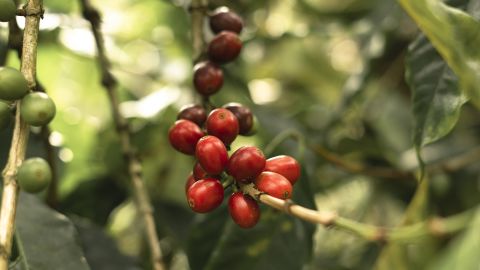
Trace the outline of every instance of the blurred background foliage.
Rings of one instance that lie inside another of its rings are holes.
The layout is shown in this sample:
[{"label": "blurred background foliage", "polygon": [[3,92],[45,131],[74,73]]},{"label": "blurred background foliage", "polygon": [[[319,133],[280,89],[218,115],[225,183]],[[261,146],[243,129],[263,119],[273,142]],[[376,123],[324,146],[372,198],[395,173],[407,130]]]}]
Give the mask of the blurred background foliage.
[{"label": "blurred background foliage", "polygon": [[[410,170],[418,166],[413,141],[412,94],[404,80],[408,45],[420,34],[415,24],[394,0],[344,0],[223,1],[210,0],[211,8],[226,4],[244,18],[246,27],[241,36],[244,43],[241,58],[225,67],[225,83],[223,89],[211,99],[216,106],[232,101],[240,102],[252,108],[260,123],[258,135],[236,139],[232,150],[248,143],[264,148],[278,133],[292,128],[303,134],[308,146],[320,145],[349,161],[368,165]],[[406,245],[387,246],[363,240],[346,232],[312,225],[262,206],[262,219],[253,230],[241,230],[229,220],[225,205],[211,214],[199,215],[191,212],[185,200],[184,185],[193,165],[193,159],[172,150],[168,142],[167,132],[181,106],[199,100],[192,87],[192,51],[187,0],[97,0],[92,2],[102,13],[107,52],[113,63],[113,72],[121,84],[121,111],[131,121],[134,143],[143,164],[146,183],[156,209],[155,215],[168,269],[354,269],[437,269],[439,254],[453,254],[442,264],[454,265],[447,269],[474,270],[480,264],[474,253],[470,258],[473,269],[456,266],[452,245],[463,246],[460,237],[430,238]],[[57,104],[57,116],[51,125],[52,131],[49,141],[55,148],[60,177],[58,210],[69,218],[76,228],[77,246],[65,251],[72,256],[83,252],[89,266],[37,269],[148,269],[148,253],[142,234],[141,222],[130,198],[131,190],[105,93],[99,83],[99,75],[95,59],[95,46],[88,22],[82,19],[78,1],[44,0],[46,14],[42,21],[38,57],[38,77]],[[349,173],[328,162],[310,147],[300,157],[296,141],[288,140],[276,149],[274,154],[288,154],[302,160],[303,176],[295,190],[293,200],[305,207],[334,210],[344,216],[367,223],[385,226],[398,226],[407,219],[404,214],[414,196],[417,185],[413,179],[392,179]],[[480,201],[479,165],[473,163],[454,171],[440,169],[429,175],[429,185],[421,195],[423,201],[406,212],[413,216],[448,216],[476,206]],[[478,147],[480,130],[478,111],[468,104],[463,107],[454,130],[438,142],[424,148],[423,157],[427,164],[452,157]],[[0,50],[10,66],[18,66],[19,62],[13,50],[6,54],[7,24],[0,24]],[[38,129],[33,129],[27,156],[45,155]],[[0,133],[0,164],[5,164],[12,129]],[[468,232],[471,236],[468,250],[480,250],[479,228]],[[22,226],[28,237],[57,237],[51,234],[28,234],[29,226]],[[34,198],[26,197],[29,211],[42,206],[31,202]],[[54,220],[59,217],[50,212],[44,215]],[[462,5],[466,1],[450,1],[454,5]],[[59,235],[73,234],[65,228]],[[205,26],[207,40],[213,37]]]}]

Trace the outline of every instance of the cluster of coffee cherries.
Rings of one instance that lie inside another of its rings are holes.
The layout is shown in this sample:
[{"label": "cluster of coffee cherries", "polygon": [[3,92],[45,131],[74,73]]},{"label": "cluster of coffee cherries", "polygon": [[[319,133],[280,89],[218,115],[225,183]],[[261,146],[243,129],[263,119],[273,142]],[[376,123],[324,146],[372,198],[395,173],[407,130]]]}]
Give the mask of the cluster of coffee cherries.
[{"label": "cluster of coffee cherries", "polygon": [[230,144],[236,139],[237,135],[247,135],[251,133],[253,116],[250,109],[238,103],[229,103],[219,108],[212,110],[208,115],[205,109],[199,105],[188,105],[181,109],[178,115],[178,119],[169,131],[169,142],[177,150],[188,155],[195,155],[196,161],[185,187],[188,203],[192,210],[199,213],[210,212],[221,204],[224,198],[224,188],[222,181],[227,184],[230,180],[235,191],[230,197],[228,204],[230,214],[235,223],[244,228],[251,228],[259,221],[260,211],[255,199],[241,191],[243,186],[254,184],[255,189],[280,199],[290,199],[292,192],[293,186],[300,176],[300,164],[292,157],[283,155],[267,159],[259,148],[252,146],[242,146],[229,156],[228,151]]},{"label": "cluster of coffee cherries", "polygon": [[238,35],[243,30],[243,21],[240,16],[225,7],[220,7],[213,12],[209,18],[210,28],[215,35],[208,45],[207,52],[208,60],[200,62],[194,66],[193,82],[195,88],[198,93],[205,97],[211,96],[220,90],[223,84],[223,72],[219,65],[228,63],[236,59],[240,53],[242,48],[242,42]]},{"label": "cluster of coffee cherries", "polygon": [[[0,130],[7,128],[12,122],[15,101],[20,100],[19,105],[20,115],[23,121],[32,126],[43,126],[48,124],[54,117],[56,112],[56,108],[54,103],[47,94],[39,92],[30,92],[27,81],[21,72],[13,68],[7,67],[0,67]],[[51,169],[46,161],[40,158],[32,158],[23,162],[17,172],[17,179],[20,186],[24,191],[35,193],[44,189],[51,182]]]},{"label": "cluster of coffee cherries", "polygon": [[[250,228],[256,225],[260,217],[260,211],[257,201],[249,195],[243,192],[244,187],[251,185],[259,191],[280,199],[290,199],[292,192],[293,186],[300,176],[300,165],[294,158],[284,155],[266,159],[262,151],[254,146],[241,146],[229,156],[230,144],[240,135],[248,136],[253,134],[255,130],[255,118],[249,108],[239,103],[228,103],[207,113],[206,109],[200,105],[195,104],[187,105],[180,110],[176,121],[169,131],[169,142],[177,150],[188,155],[194,155],[196,160],[191,173],[187,180],[185,187],[188,204],[193,211],[200,213],[206,213],[215,209],[223,202],[225,189],[232,187],[233,191],[229,198],[228,205],[229,212],[234,222],[243,228]],[[239,16],[224,6],[215,10],[209,17],[210,28],[216,35],[210,42],[207,50],[208,60],[197,64],[194,68],[193,84],[197,92],[207,99],[211,95],[219,91],[223,84],[223,72],[219,65],[230,62],[238,56],[242,47],[242,43],[238,36],[243,27],[243,21]]]}]

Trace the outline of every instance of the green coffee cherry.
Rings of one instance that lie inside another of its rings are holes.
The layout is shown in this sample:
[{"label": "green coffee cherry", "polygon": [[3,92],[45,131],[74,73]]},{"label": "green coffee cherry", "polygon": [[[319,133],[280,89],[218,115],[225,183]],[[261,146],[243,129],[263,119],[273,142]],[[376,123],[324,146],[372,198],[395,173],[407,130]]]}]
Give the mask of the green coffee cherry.
[{"label": "green coffee cherry", "polygon": [[48,124],[54,117],[56,112],[56,108],[54,103],[47,94],[39,92],[35,92],[27,95],[21,100],[20,107],[20,112],[21,116],[26,123],[33,126],[42,126]]},{"label": "green coffee cherry", "polygon": [[0,67],[0,99],[11,101],[15,100],[20,99],[27,94],[29,90],[27,81],[21,72],[15,69],[8,67]]},{"label": "green coffee cherry", "polygon": [[18,170],[17,175],[17,180],[19,184],[21,189],[27,192],[32,193],[37,193],[41,191],[47,187],[51,181],[52,175],[51,169],[48,163],[44,159],[40,158],[31,158],[24,161]]},{"label": "green coffee cherry", "polygon": [[0,21],[5,22],[7,22],[15,18],[16,14],[16,7],[13,1],[11,0],[0,0]]},{"label": "green coffee cherry", "polygon": [[7,103],[0,101],[0,131],[4,129],[10,124],[12,116],[10,109]]}]

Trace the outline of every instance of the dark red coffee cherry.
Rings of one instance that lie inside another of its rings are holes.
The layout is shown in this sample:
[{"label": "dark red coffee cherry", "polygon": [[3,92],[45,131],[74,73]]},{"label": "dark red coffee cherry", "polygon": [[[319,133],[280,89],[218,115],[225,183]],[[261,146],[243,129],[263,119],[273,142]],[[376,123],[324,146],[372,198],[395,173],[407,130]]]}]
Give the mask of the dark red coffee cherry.
[{"label": "dark red coffee cherry", "polygon": [[256,147],[250,146],[243,146],[234,152],[230,158],[228,163],[227,170],[228,174],[234,177],[237,181],[246,182],[250,182],[261,173],[264,169],[266,161],[265,162],[265,157],[261,150]]},{"label": "dark red coffee cherry", "polygon": [[187,193],[187,197],[188,203],[191,209],[196,212],[200,213],[204,213],[209,212],[218,207],[222,203],[224,196],[224,190],[222,185],[219,180],[212,178],[208,178],[197,181],[190,186]]},{"label": "dark red coffee cherry", "polygon": [[300,177],[300,164],[292,157],[285,155],[281,155],[279,156],[273,157],[267,160],[264,171],[268,171],[277,173],[283,176],[290,181],[291,184],[294,185]]},{"label": "dark red coffee cherry", "polygon": [[254,118],[252,113],[250,109],[247,107],[239,103],[232,102],[224,105],[222,107],[232,112],[236,117],[239,123],[239,134],[244,135],[249,135],[252,130],[254,123]]},{"label": "dark red coffee cherry", "polygon": [[177,119],[183,119],[191,121],[195,123],[200,127],[203,126],[204,122],[206,121],[207,115],[206,111],[201,105],[195,104],[190,104],[182,107],[177,117]]},{"label": "dark red coffee cherry", "polygon": [[186,182],[185,185],[185,190],[186,194],[188,193],[188,189],[197,181],[194,177],[192,172],[188,177]]},{"label": "dark red coffee cherry", "polygon": [[198,141],[196,148],[195,155],[199,163],[204,170],[210,175],[220,175],[224,170],[228,163],[228,154],[225,146],[221,140],[214,136],[205,136]]},{"label": "dark red coffee cherry", "polygon": [[222,141],[223,141],[225,145],[230,145],[234,141],[237,136],[239,132],[239,124],[237,119],[233,113],[226,109],[219,108],[212,111],[209,115],[207,119],[206,124],[207,133],[214,136],[218,137]]},{"label": "dark red coffee cherry", "polygon": [[209,96],[219,91],[223,84],[223,72],[219,66],[209,61],[205,61],[207,62],[202,62],[195,65],[194,70],[194,76],[193,80],[194,86],[197,92],[204,96]]},{"label": "dark red coffee cherry", "polygon": [[196,145],[200,138],[204,136],[203,131],[194,123],[188,120],[181,119],[175,122],[175,124],[170,128],[169,133],[169,140],[171,145],[178,151],[188,155],[192,155],[195,153],[195,149]]},{"label": "dark red coffee cherry", "polygon": [[242,43],[236,33],[228,31],[222,31],[213,38],[208,47],[208,54],[210,59],[215,62],[221,64],[229,62],[237,58],[242,48]]},{"label": "dark red coffee cherry", "polygon": [[193,168],[193,175],[196,180],[198,180],[208,178],[208,174],[201,166],[198,162],[195,162],[195,164]]},{"label": "dark red coffee cherry", "polygon": [[287,199],[291,198],[292,190],[292,186],[288,179],[281,175],[273,172],[262,172],[255,180],[255,184],[257,189],[279,199]]},{"label": "dark red coffee cherry", "polygon": [[243,25],[243,21],[241,17],[235,13],[231,11],[226,7],[218,7],[213,13],[210,17],[209,22],[211,30],[215,33],[218,33],[222,31],[230,31],[238,33],[242,32]]},{"label": "dark red coffee cherry", "polygon": [[244,195],[244,194],[240,192],[236,192],[231,195],[228,202],[229,212],[234,222],[238,225],[243,228],[250,228],[254,227],[257,223],[260,217],[260,210],[258,204],[252,197],[248,195]]}]

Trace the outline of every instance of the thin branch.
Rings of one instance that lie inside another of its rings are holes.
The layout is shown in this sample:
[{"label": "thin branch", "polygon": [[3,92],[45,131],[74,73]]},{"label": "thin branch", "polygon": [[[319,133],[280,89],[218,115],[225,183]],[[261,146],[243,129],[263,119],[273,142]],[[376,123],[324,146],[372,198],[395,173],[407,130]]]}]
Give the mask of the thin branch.
[{"label": "thin branch", "polygon": [[101,72],[102,78],[102,84],[107,91],[117,132],[120,138],[122,151],[128,165],[128,170],[134,191],[136,202],[143,219],[145,227],[145,233],[150,249],[151,261],[153,269],[158,270],[164,269],[161,250],[153,214],[153,207],[151,206],[150,199],[142,178],[142,167],[137,157],[131,144],[130,130],[127,121],[121,114],[119,110],[119,101],[116,90],[117,86],[117,82],[110,70],[111,65],[105,53],[104,40],[103,36],[100,30],[101,22],[101,16],[98,10],[93,7],[88,0],[80,0],[84,18],[90,22],[92,31],[95,38],[97,49],[97,58]]},{"label": "thin branch", "polygon": [[[3,189],[2,202],[0,214],[0,270],[7,270],[12,247],[12,240],[14,232],[16,209],[18,197],[18,187],[16,179],[16,174],[18,166],[20,166],[24,159],[29,135],[29,126],[21,119],[19,108],[20,104],[17,100],[17,104],[16,118],[13,136],[7,164],[3,172]],[[21,71],[28,83],[30,90],[36,90],[36,69],[37,49],[40,19],[40,14],[26,17],[25,29],[23,38],[24,42],[21,55]],[[35,13],[42,9],[42,0],[29,0],[24,8],[28,14]]]},{"label": "thin branch", "polygon": [[326,227],[331,227],[350,232],[369,241],[383,242],[410,242],[422,237],[429,235],[440,237],[449,234],[454,233],[467,227],[473,215],[477,209],[475,208],[447,218],[435,217],[428,220],[410,225],[400,227],[392,228],[379,227],[358,222],[347,218],[341,217],[334,211],[317,211],[303,207],[294,203],[290,200],[282,200],[256,190],[253,184],[241,186],[242,191],[248,194],[264,204],[311,223],[322,225]]},{"label": "thin branch", "polygon": [[191,30],[193,49],[193,58],[195,63],[199,62],[204,56],[206,47],[203,28],[204,24],[204,20],[206,13],[208,5],[208,0],[192,0],[189,10],[191,14]]}]

